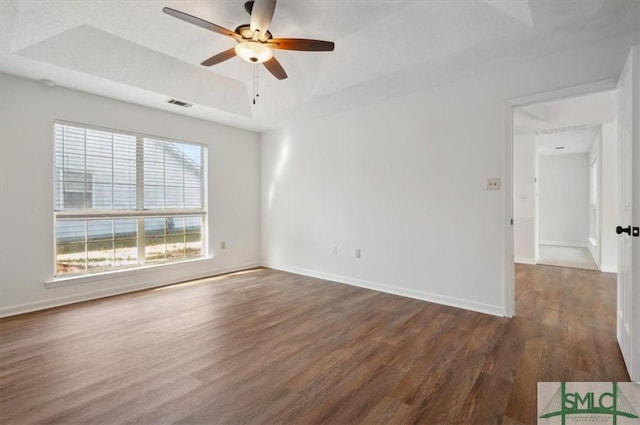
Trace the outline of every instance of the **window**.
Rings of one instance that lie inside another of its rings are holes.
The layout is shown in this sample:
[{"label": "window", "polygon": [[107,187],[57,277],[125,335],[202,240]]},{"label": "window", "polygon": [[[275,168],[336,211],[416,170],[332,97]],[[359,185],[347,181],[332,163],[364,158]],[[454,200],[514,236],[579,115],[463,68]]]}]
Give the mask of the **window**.
[{"label": "window", "polygon": [[202,257],[205,253],[203,239],[206,214],[205,192],[207,148],[203,145],[162,139],[129,133],[56,122],[54,126],[55,152],[55,205],[54,209],[56,249],[55,258],[56,276],[107,271],[122,268]]}]

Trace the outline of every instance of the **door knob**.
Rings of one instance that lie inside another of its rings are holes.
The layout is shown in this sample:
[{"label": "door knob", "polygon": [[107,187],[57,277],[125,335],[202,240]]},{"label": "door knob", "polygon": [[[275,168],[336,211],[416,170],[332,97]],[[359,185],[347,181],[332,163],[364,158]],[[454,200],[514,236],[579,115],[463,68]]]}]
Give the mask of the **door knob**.
[{"label": "door knob", "polygon": [[619,235],[623,233],[627,233],[627,234],[631,235],[631,227],[630,225],[624,228],[621,226],[617,226],[616,229],[616,233]]}]

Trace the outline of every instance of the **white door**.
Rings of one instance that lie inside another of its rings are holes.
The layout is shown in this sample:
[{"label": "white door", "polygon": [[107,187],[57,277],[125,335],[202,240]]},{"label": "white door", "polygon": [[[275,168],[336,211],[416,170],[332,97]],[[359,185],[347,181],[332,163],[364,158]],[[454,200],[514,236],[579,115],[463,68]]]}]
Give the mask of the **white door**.
[{"label": "white door", "polygon": [[618,245],[619,253],[617,283],[617,336],[624,359],[632,381],[640,381],[640,237],[634,236],[634,227],[640,227],[640,46],[635,46],[627,59],[618,84],[618,131],[620,192],[618,199],[620,216],[617,231],[619,240]]}]

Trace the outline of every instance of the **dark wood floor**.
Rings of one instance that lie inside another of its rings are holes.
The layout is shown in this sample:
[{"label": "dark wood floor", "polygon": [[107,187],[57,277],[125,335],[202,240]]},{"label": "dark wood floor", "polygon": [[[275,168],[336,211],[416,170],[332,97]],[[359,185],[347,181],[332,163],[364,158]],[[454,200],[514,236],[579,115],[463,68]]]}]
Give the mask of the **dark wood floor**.
[{"label": "dark wood floor", "polygon": [[120,296],[0,320],[0,423],[203,424],[446,424],[531,424],[536,422],[536,382],[541,381],[628,381],[615,338],[615,275],[582,270],[540,266],[517,266],[517,317],[510,320],[266,269]]}]

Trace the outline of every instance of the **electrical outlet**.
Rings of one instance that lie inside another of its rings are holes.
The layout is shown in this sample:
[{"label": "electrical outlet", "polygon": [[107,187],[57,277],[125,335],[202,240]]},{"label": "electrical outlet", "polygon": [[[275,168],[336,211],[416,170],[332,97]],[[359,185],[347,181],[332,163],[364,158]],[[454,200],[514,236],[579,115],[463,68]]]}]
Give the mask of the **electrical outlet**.
[{"label": "electrical outlet", "polygon": [[500,178],[488,178],[487,181],[487,190],[499,190],[500,188]]},{"label": "electrical outlet", "polygon": [[361,251],[360,249],[356,249],[355,252],[355,258],[361,258]]},{"label": "electrical outlet", "polygon": [[221,245],[221,249],[224,250],[226,249],[226,241],[222,241],[220,247]]}]

